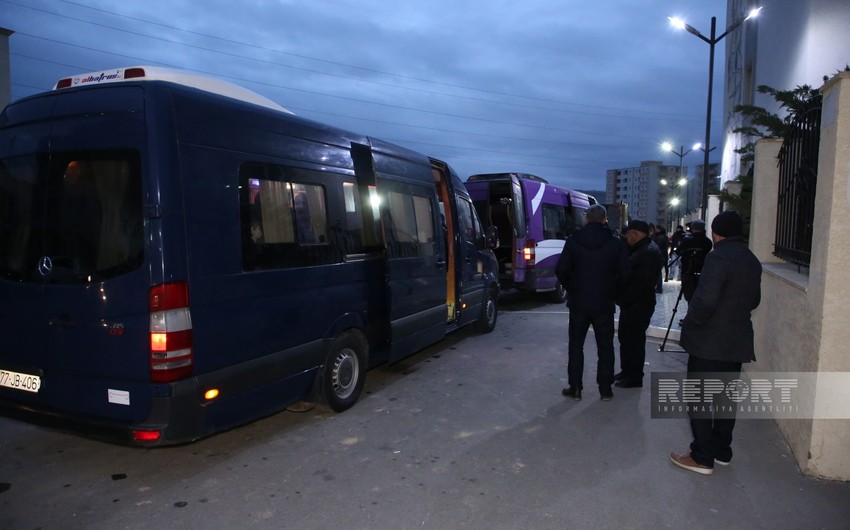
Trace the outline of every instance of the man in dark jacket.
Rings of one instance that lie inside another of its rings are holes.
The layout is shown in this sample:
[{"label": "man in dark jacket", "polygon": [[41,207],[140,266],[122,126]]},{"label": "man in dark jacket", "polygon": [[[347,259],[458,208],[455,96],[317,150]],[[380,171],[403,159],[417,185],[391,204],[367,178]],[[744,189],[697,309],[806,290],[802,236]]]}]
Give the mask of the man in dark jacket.
[{"label": "man in dark jacket", "polygon": [[678,225],[673,233],[670,237],[670,254],[669,258],[670,264],[670,269],[674,272],[673,277],[674,280],[681,279],[681,271],[680,260],[678,250],[686,235],[684,231],[684,227],[682,225]]},{"label": "man in dark jacket", "polygon": [[[700,279],[682,326],[680,345],[689,353],[687,372],[687,379],[717,378],[726,385],[740,377],[742,363],[754,361],[754,335],[750,313],[760,304],[760,283],[762,267],[742,238],[743,221],[736,211],[725,211],[715,217],[712,223],[712,236],[715,246],[706,258]],[[701,406],[689,413],[693,439],[688,454],[670,454],[671,461],[679,467],[702,474],[711,474],[715,464],[728,465],[732,458],[731,446],[736,406],[721,392],[713,397],[714,409],[706,414]]]},{"label": "man in dark jacket", "polygon": [[555,271],[557,278],[568,292],[569,324],[568,365],[568,387],[562,390],[563,395],[575,400],[580,400],[581,396],[584,361],[584,344],[589,327],[593,327],[598,352],[597,382],[602,400],[609,400],[614,396],[611,389],[614,373],[614,349],[613,345],[615,302],[618,286],[628,274],[627,248],[607,226],[607,210],[599,204],[588,207],[586,214],[586,224],[566,240],[565,244]]},{"label": "man in dark jacket", "polygon": [[656,293],[663,293],[663,282],[668,282],[669,270],[669,262],[668,258],[670,241],[667,235],[666,230],[663,226],[659,225],[653,238],[653,240],[659,248],[661,264],[664,271],[663,281],[660,270],[658,280],[656,287]]},{"label": "man in dark jacket", "polygon": [[706,237],[705,222],[701,220],[695,220],[691,223],[691,234],[684,239],[678,248],[677,253],[680,257],[681,267],[682,293],[689,304],[697,285],[706,255],[712,250],[712,242]]},{"label": "man in dark jacket", "polygon": [[626,388],[642,387],[646,342],[646,332],[656,305],[655,288],[662,264],[659,248],[649,235],[649,227],[645,221],[634,220],[629,223],[626,236],[630,249],[629,259],[630,272],[629,279],[617,301],[620,308],[618,335],[620,346],[620,355],[621,371],[615,376],[616,386]]}]

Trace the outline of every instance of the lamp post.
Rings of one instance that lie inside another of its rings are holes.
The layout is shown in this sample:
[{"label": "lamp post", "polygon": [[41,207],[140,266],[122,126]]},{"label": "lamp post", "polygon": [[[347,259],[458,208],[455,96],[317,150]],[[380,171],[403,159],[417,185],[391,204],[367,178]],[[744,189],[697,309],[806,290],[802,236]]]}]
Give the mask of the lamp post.
[{"label": "lamp post", "polygon": [[762,8],[758,7],[751,10],[747,16],[736,21],[724,32],[716,37],[716,17],[711,17],[711,26],[710,37],[706,37],[695,28],[682,20],[674,17],[668,17],[672,25],[680,29],[684,29],[707,43],[710,47],[709,62],[708,92],[707,101],[704,160],[703,168],[702,197],[702,218],[706,221],[708,201],[709,158],[710,146],[712,95],[714,68],[715,45],[731,32],[736,29],[748,19],[756,17]]},{"label": "lamp post", "polygon": [[[684,146],[680,146],[679,151],[675,151],[671,142],[664,142],[661,146],[662,150],[678,156],[680,161],[678,174],[677,187],[683,186],[687,183],[687,179],[683,176],[683,158],[692,151],[701,149],[703,144],[696,142],[691,148],[686,151],[684,150]],[[686,193],[685,200],[686,213],[689,211],[689,205],[688,196]]]},{"label": "lamp post", "polygon": [[675,225],[679,224],[680,215],[680,211],[679,207],[680,201],[679,197],[675,197],[670,200],[671,206],[676,208],[676,212],[675,223],[671,223],[671,236],[675,229]]},{"label": "lamp post", "polygon": [[[666,186],[675,193],[683,186],[687,185],[687,180],[684,178],[679,178],[676,182],[670,183],[665,179],[661,178],[659,182],[661,185]],[[678,194],[671,198],[665,193],[665,200],[669,199],[670,204],[678,207],[680,203],[680,198]],[[672,224],[671,226],[671,233],[674,229]],[[677,207],[677,219],[679,218],[678,211]]]}]

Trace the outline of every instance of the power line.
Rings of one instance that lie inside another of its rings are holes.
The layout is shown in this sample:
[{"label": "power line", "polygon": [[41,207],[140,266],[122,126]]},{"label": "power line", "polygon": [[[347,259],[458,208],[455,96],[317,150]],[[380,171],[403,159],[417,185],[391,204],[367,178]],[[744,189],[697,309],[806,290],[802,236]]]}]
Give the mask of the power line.
[{"label": "power line", "polygon": [[[290,52],[194,31],[138,17],[134,17],[109,10],[89,6],[68,0],[59,0],[64,3],[106,14],[214,40],[294,57],[397,78],[495,95],[541,102],[570,105],[582,108],[643,114],[646,116],[626,116],[614,114],[609,116],[624,119],[694,121],[702,120],[703,116],[686,117],[679,114],[653,112],[615,107],[589,105],[529,96],[520,96],[503,92],[442,82],[431,79],[408,76]],[[10,0],[0,0],[5,3],[55,16],[165,42],[178,45],[291,69],[346,79],[352,79],[362,82],[428,94],[497,104],[544,111],[569,113],[599,116],[598,112],[576,111],[554,108],[542,107],[449,94],[417,88],[407,87],[312,69],[294,66],[200,46],[150,35],[145,33],[107,25],[21,4]]]}]

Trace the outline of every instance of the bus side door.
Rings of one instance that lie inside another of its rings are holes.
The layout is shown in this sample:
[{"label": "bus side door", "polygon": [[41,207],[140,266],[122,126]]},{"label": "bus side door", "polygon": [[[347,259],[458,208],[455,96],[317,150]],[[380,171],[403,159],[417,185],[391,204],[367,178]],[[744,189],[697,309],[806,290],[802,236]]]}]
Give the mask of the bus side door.
[{"label": "bus side door", "polygon": [[391,345],[390,362],[401,359],[442,339],[446,332],[446,291],[445,248],[441,242],[442,234],[436,190],[433,184],[422,185],[404,181],[378,177],[378,189],[384,209],[383,214],[384,232],[387,251],[387,283],[389,302]]}]

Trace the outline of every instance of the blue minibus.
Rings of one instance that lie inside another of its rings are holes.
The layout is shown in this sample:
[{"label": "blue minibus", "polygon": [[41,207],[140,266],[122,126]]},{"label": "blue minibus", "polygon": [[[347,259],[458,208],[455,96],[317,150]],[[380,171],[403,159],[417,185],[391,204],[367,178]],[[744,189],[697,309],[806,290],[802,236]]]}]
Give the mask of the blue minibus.
[{"label": "blue minibus", "polygon": [[468,323],[487,333],[496,325],[499,288],[494,233],[485,233],[462,181],[447,164],[396,145],[301,118],[261,96],[227,83],[162,68],[134,67],[62,78],[53,90],[14,101],[0,115],[0,391],[0,407],[15,417],[49,420],[134,445],[152,446],[187,442],[276,412],[301,400],[325,402],[335,412],[350,408],[361,394],[368,368],[408,357]]},{"label": "blue minibus", "polygon": [[499,276],[502,287],[506,289],[512,288],[523,291],[547,293],[551,302],[562,303],[566,300],[566,292],[555,277],[554,270],[567,237],[584,224],[584,215],[588,207],[597,202],[594,197],[581,192],[553,185],[541,177],[525,173],[496,173],[471,175],[465,184],[485,228],[497,227],[499,244],[495,251],[499,265]]}]

